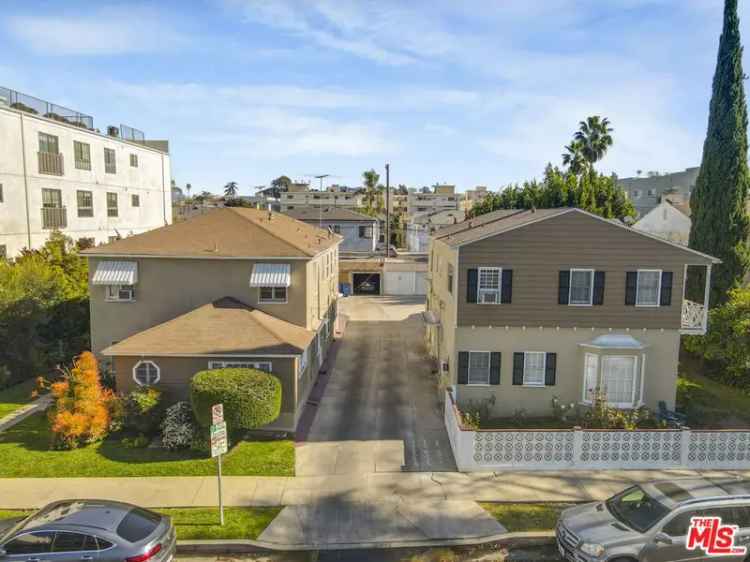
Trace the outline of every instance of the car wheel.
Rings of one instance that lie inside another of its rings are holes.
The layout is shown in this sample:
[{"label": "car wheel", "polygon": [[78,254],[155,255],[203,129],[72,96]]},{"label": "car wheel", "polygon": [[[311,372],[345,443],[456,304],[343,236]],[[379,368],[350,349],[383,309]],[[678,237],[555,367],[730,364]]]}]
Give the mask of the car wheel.
[{"label": "car wheel", "polygon": [[617,558],[610,561],[611,562],[637,562],[637,560],[632,558],[620,557],[622,558]]}]

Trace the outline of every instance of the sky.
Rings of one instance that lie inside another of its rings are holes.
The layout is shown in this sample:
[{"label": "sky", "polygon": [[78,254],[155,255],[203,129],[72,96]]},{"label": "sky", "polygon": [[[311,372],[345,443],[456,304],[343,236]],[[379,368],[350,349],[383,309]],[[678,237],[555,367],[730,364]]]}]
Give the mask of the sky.
[{"label": "sky", "polygon": [[[360,186],[362,170],[391,164],[391,185],[456,184],[461,191],[482,184],[492,189],[540,176],[547,162],[557,164],[579,121],[590,115],[605,115],[612,122],[614,143],[598,169],[625,177],[652,170],[669,173],[700,164],[722,16],[722,0],[497,0],[493,1],[197,0],[142,2],[3,0],[0,26],[0,84],[92,115],[98,129],[123,123],[145,131],[147,139],[169,139],[176,184],[219,193],[227,181],[238,181],[242,195],[282,174],[301,181],[319,174],[331,174],[327,182]],[[750,1],[740,0],[742,37],[750,38]]]}]

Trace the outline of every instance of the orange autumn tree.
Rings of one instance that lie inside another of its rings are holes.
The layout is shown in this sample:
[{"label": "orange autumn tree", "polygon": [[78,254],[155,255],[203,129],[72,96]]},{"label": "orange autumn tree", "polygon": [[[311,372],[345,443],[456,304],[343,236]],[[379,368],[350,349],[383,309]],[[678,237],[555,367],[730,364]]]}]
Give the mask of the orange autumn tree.
[{"label": "orange autumn tree", "polygon": [[55,402],[48,413],[53,435],[53,447],[61,449],[71,449],[103,439],[109,431],[120,410],[118,399],[111,390],[104,388],[101,384],[97,359],[91,352],[84,352],[74,359],[72,368],[63,370],[63,379],[48,385]]}]

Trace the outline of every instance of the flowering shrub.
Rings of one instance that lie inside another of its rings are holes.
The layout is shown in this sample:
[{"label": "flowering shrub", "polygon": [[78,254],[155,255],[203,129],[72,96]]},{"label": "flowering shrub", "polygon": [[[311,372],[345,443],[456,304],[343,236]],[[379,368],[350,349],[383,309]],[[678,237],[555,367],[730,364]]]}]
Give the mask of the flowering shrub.
[{"label": "flowering shrub", "polygon": [[191,405],[187,402],[182,402],[178,402],[167,409],[165,417],[161,424],[162,432],[162,443],[165,448],[170,449],[190,448],[196,432],[196,426]]},{"label": "flowering shrub", "polygon": [[151,387],[140,387],[126,396],[124,406],[125,420],[124,427],[131,431],[148,435],[153,435],[157,433],[163,412],[161,405],[161,391]]},{"label": "flowering shrub", "polygon": [[111,390],[103,388],[100,382],[97,360],[91,352],[85,352],[74,359],[72,369],[62,369],[63,378],[56,382],[42,381],[41,386],[49,389],[55,401],[48,413],[53,437],[53,448],[71,449],[103,439],[113,427],[113,419],[116,423],[120,408],[119,401]]}]

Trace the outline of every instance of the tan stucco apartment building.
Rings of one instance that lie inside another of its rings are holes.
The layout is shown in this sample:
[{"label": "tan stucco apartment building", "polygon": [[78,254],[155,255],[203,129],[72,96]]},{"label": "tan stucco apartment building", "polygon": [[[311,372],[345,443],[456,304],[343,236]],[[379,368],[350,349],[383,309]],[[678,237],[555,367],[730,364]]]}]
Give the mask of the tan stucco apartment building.
[{"label": "tan stucco apartment building", "polygon": [[487,409],[495,417],[551,415],[553,397],[564,403],[590,403],[597,390],[612,404],[625,409],[644,405],[656,409],[660,401],[674,407],[680,335],[706,333],[706,305],[686,300],[683,289],[689,265],[707,270],[705,300],[708,293],[711,266],[717,259],[577,209],[498,210],[438,231],[431,246],[427,311],[427,342],[447,385],[452,387],[459,405]]},{"label": "tan stucco apartment building", "polygon": [[244,208],[220,208],[188,220],[88,250],[92,348],[95,353],[109,359],[116,374],[117,390],[125,393],[140,385],[152,385],[163,390],[169,400],[187,399],[190,378],[200,370],[230,366],[249,366],[273,372],[283,385],[282,414],[271,427],[293,432],[331,341],[336,314],[338,249],[342,237],[277,213]]}]

